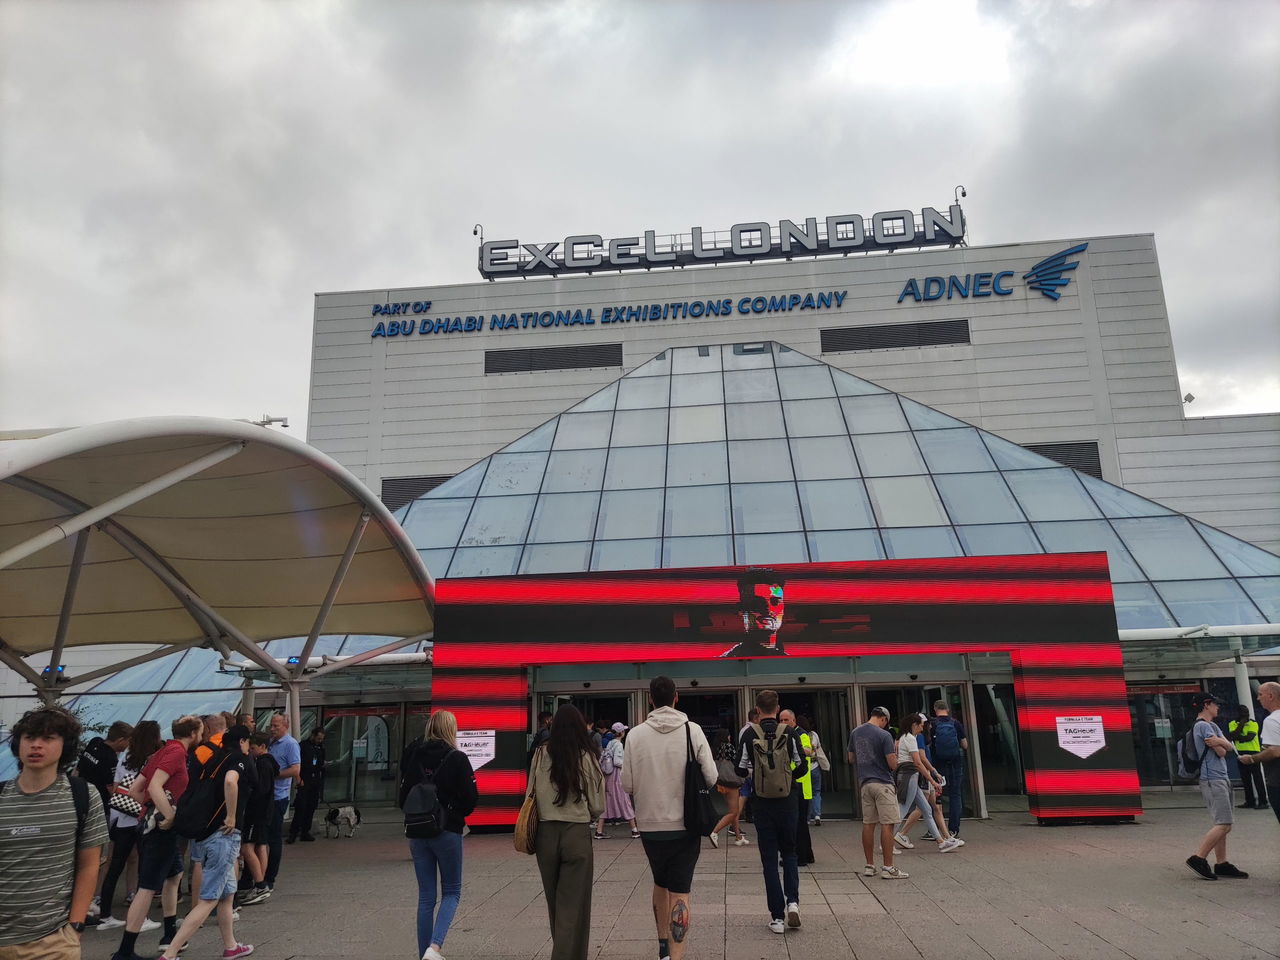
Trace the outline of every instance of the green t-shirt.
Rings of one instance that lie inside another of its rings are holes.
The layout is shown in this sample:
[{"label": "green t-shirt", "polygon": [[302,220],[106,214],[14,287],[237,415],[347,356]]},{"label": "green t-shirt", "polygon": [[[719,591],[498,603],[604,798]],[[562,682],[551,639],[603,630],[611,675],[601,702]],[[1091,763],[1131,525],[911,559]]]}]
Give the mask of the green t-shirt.
[{"label": "green t-shirt", "polygon": [[76,842],[77,818],[74,799],[67,778],[61,775],[47,788],[32,794],[23,794],[15,780],[6,784],[0,794],[0,946],[29,943],[53,933],[67,923],[75,879],[77,850],[101,846],[107,842],[107,829],[102,805],[96,791],[91,791],[85,823],[78,847]]}]

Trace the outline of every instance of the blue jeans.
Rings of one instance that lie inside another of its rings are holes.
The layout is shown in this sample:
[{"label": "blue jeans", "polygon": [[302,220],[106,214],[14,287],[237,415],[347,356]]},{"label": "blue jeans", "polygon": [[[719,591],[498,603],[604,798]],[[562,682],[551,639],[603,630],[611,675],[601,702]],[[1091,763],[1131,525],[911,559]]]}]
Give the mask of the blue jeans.
[{"label": "blue jeans", "polygon": [[813,795],[810,803],[809,814],[811,818],[820,818],[822,807],[822,772],[815,762],[812,767],[812,789]]},{"label": "blue jeans", "polygon": [[[754,799],[755,809],[754,818],[758,846],[764,877],[768,908],[773,919],[783,919],[787,902],[799,902],[799,887],[796,842],[798,803],[794,793],[787,797],[778,799],[763,799],[757,794]],[[780,853],[782,858],[782,878],[780,883],[778,864]]]},{"label": "blue jeans", "polygon": [[947,821],[948,831],[954,836],[958,834],[962,814],[963,798],[963,785],[965,770],[965,762],[963,758],[947,760],[935,760],[935,766],[946,780],[944,791],[947,799]]},{"label": "blue jeans", "polygon": [[[418,948],[419,956],[433,943],[442,946],[459,904],[462,887],[462,871],[463,855],[461,834],[445,830],[435,838],[412,838],[409,842],[419,889],[417,924]],[[437,870],[442,888],[439,912],[435,912],[437,897]]]},{"label": "blue jeans", "polygon": [[273,887],[281,865],[283,846],[284,817],[290,800],[286,797],[281,799],[274,799],[268,833],[268,861],[264,875],[264,882],[268,887]]}]

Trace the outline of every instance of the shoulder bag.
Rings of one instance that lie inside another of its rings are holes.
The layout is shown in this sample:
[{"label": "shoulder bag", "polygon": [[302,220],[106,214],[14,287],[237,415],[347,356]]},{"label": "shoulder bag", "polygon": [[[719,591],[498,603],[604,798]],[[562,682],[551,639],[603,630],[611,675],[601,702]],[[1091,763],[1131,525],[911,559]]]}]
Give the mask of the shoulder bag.
[{"label": "shoulder bag", "polygon": [[127,816],[138,818],[142,812],[142,805],[129,794],[129,788],[140,775],[136,772],[131,771],[124,774],[120,781],[114,785],[108,795],[108,806],[113,809]]},{"label": "shoulder bag", "polygon": [[517,818],[514,835],[514,846],[517,852],[532,856],[536,851],[536,837],[539,821],[539,816],[536,795],[536,779],[542,753],[542,747],[535,751],[529,774],[529,786]]},{"label": "shoulder bag", "polygon": [[718,819],[715,812],[701,766],[693,750],[689,725],[687,721],[685,725],[686,733],[687,756],[686,760],[683,811],[683,820],[685,829],[696,836],[710,836]]}]

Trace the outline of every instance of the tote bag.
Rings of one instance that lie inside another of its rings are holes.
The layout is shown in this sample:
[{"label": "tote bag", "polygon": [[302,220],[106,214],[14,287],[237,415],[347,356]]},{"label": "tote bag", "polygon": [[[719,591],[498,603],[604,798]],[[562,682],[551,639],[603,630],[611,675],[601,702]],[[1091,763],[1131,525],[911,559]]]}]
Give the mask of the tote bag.
[{"label": "tote bag", "polygon": [[697,836],[710,836],[717,821],[717,818],[703,774],[701,766],[693,752],[689,723],[685,723],[687,751],[683,815],[685,829]]},{"label": "tote bag", "polygon": [[536,778],[540,763],[542,748],[535,752],[531,765],[529,788],[518,815],[513,840],[516,851],[532,856],[536,851],[536,836],[539,820],[539,816],[536,795]]}]

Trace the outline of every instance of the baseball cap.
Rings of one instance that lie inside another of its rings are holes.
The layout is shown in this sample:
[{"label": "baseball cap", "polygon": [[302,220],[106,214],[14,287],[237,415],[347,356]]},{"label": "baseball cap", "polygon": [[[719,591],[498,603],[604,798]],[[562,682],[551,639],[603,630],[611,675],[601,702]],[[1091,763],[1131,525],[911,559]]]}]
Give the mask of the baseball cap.
[{"label": "baseball cap", "polygon": [[884,718],[889,719],[891,715],[888,709],[882,706],[875,706],[870,711],[870,716],[880,716]]},{"label": "baseball cap", "polygon": [[1201,707],[1210,703],[1215,703],[1221,705],[1223,701],[1209,693],[1202,692],[1197,694],[1192,697],[1192,703],[1194,706]]},{"label": "baseball cap", "polygon": [[630,728],[621,722],[615,722],[610,729],[615,733],[621,734]]}]

